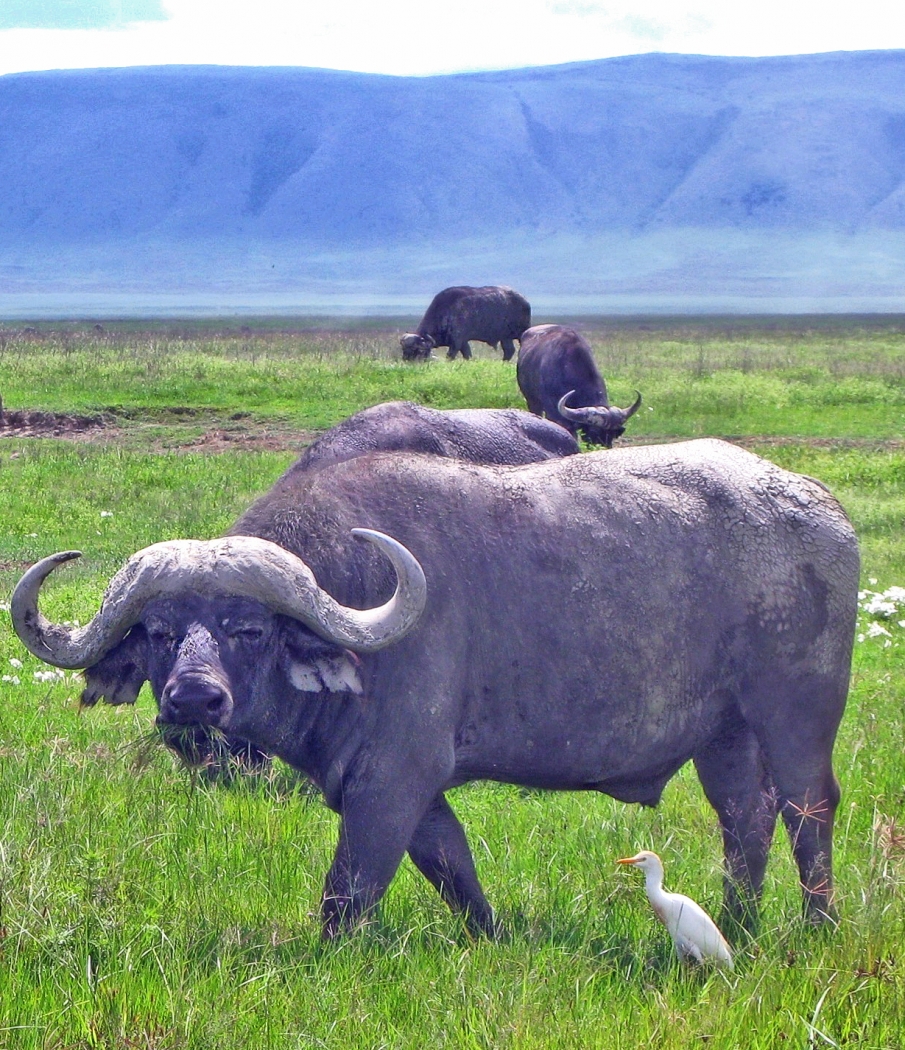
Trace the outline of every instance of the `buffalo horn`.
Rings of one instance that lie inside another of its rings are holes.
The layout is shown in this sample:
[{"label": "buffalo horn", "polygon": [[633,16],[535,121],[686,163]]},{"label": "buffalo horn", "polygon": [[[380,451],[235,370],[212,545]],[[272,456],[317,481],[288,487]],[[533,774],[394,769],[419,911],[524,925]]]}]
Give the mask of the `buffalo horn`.
[{"label": "buffalo horn", "polygon": [[10,601],[13,626],[25,646],[40,659],[55,666],[71,669],[91,667],[117,644],[139,619],[148,601],[191,591],[239,595],[257,600],[275,612],[300,620],[321,637],[357,652],[372,652],[396,642],[416,624],[426,602],[426,582],[419,562],[402,544],[382,533],[366,529],[352,529],[355,536],[373,543],[392,562],[398,580],[395,593],[386,604],[366,611],[344,607],[319,587],[310,568],[300,559],[275,543],[255,537],[236,536],[207,541],[179,540],[156,544],[137,552],[111,580],[96,616],[86,627],[74,629],[48,621],[38,609],[38,594],[45,579],[56,567],[81,555],[74,551],[55,554],[35,564],[21,578]]},{"label": "buffalo horn", "polygon": [[642,403],[641,393],[636,391],[637,396],[635,401],[628,409],[606,406],[594,406],[574,409],[569,407],[564,403],[576,392],[572,390],[559,399],[557,408],[562,417],[578,423],[593,423],[605,429],[616,429],[624,425],[626,420],[634,414]]}]

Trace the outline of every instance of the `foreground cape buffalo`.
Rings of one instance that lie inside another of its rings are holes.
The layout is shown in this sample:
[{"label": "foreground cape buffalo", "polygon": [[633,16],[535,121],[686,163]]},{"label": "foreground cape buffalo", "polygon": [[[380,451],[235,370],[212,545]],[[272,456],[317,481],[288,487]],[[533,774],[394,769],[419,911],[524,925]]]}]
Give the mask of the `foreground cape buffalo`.
[{"label": "foreground cape buffalo", "polygon": [[515,352],[514,339],[520,339],[522,334],[531,324],[531,308],[527,300],[513,289],[503,286],[468,287],[461,286],[444,289],[435,296],[414,333],[406,333],[400,340],[404,360],[427,359],[435,347],[448,346],[447,358],[453,359],[460,352],[465,359],[471,358],[470,340],[477,340],[493,346],[502,345],[504,360],[510,360]]},{"label": "foreground cape buffalo", "polygon": [[526,331],[521,341],[517,369],[517,381],[530,411],[537,415],[542,415],[566,428],[574,435],[580,432],[586,442],[611,448],[613,441],[624,433],[626,421],[640,408],[641,394],[627,410],[610,406],[605,383],[597,368],[590,345],[576,330],[561,325],[549,324],[536,326]]},{"label": "foreground cape buffalo", "polygon": [[405,853],[475,929],[492,931],[493,921],[462,829],[444,795],[450,788],[481,778],[541,788],[602,791],[623,801],[655,806],[668,779],[691,758],[722,826],[727,869],[726,904],[743,918],[758,898],[777,813],[787,824],[808,910],[816,918],[830,909],[832,826],[839,795],[830,757],[846,698],[856,616],[859,566],[855,537],[843,510],[823,486],[722,441],[700,441],[573,456],[522,467],[489,467],[412,454],[380,453],[281,478],[220,540],[160,543],[136,553],[114,578],[92,623],[77,629],[48,622],[37,608],[41,582],[76,551],[46,557],[23,576],[11,600],[14,628],[31,652],[54,666],[85,669],[91,699],[118,700],[104,661],[130,665],[132,679],[150,679],[164,734],[236,733],[308,774],[343,820],[321,907],[327,936],[355,923],[381,898]]},{"label": "foreground cape buffalo", "polygon": [[313,442],[290,469],[295,472],[307,471],[376,451],[411,451],[487,464],[520,465],[579,453],[579,447],[574,437],[561,426],[517,409],[464,409],[441,411],[410,402],[396,401],[376,405],[345,419]]}]

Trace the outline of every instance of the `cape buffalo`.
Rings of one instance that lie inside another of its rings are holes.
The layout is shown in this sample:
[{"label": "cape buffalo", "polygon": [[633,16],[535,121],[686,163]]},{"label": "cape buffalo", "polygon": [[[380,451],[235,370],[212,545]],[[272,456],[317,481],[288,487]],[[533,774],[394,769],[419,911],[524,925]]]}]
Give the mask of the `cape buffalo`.
[{"label": "cape buffalo", "polygon": [[561,426],[516,409],[463,409],[442,411],[410,402],[396,401],[376,405],[345,419],[313,442],[290,469],[294,472],[306,471],[376,451],[411,451],[487,464],[518,465],[579,453],[579,447],[573,436]]},{"label": "cape buffalo", "polygon": [[107,656],[126,646],[133,677],[150,679],[163,733],[235,732],[308,774],[343,820],[321,905],[326,936],[354,924],[381,898],[405,853],[474,929],[492,931],[494,922],[462,830],[444,793],[477,778],[541,788],[601,791],[623,801],[655,806],[668,779],[691,759],[724,831],[727,906],[743,918],[756,905],[777,814],[787,823],[807,908],[815,918],[830,910],[832,826],[840,794],[830,759],[846,698],[856,616],[859,568],[856,540],[843,510],[823,486],[720,440],[701,440],[568,457],[521,467],[492,467],[399,452],[367,455],[305,473],[288,472],[218,540],[166,542],[139,551],[112,580],[96,617],[82,629],[48,622],[37,608],[42,580],[77,551],[45,557],[22,576],[11,603],[15,631],[33,654],[58,667],[87,668],[88,689]]},{"label": "cape buffalo", "polygon": [[[376,405],[345,419],[312,442],[287,472],[292,475],[321,469],[325,466],[377,451],[409,451],[485,464],[520,465],[579,453],[577,440],[561,426],[516,409],[468,409],[441,411],[410,402],[397,401]],[[251,773],[269,767],[269,755],[248,741],[229,733],[212,740],[190,739],[184,747],[174,738],[173,747],[191,761],[204,761],[204,775],[211,779],[232,775],[238,767]],[[126,645],[94,668],[91,690],[83,700],[89,704],[111,689],[120,703],[134,701],[144,681],[131,673],[135,665]]]},{"label": "cape buffalo", "polygon": [[531,308],[526,299],[512,289],[502,286],[469,287],[461,286],[444,289],[435,296],[418,326],[416,332],[403,335],[400,340],[404,360],[427,359],[435,347],[448,346],[447,358],[452,359],[460,352],[465,359],[471,359],[470,339],[482,341],[494,348],[501,343],[504,360],[510,360],[515,352],[514,339],[520,339],[522,334],[531,324]]},{"label": "cape buffalo", "polygon": [[580,432],[586,442],[611,448],[613,441],[624,433],[626,421],[636,412],[641,403],[640,393],[630,408],[624,409],[609,406],[606,385],[596,366],[590,345],[576,330],[560,325],[549,324],[532,327],[525,332],[521,341],[517,367],[517,382],[532,414],[542,415],[566,428],[574,435]]}]

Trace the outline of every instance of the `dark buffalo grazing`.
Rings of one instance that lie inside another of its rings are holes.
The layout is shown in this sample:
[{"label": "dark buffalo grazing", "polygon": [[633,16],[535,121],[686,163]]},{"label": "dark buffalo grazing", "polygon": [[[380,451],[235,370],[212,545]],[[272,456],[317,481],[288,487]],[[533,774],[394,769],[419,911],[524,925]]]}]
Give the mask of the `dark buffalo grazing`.
[{"label": "dark buffalo grazing", "polygon": [[840,505],[823,486],[722,441],[703,440],[566,457],[523,467],[484,466],[410,453],[370,454],[309,472],[288,472],[218,540],[162,542],[135,554],[111,581],[97,616],[82,629],[48,622],[37,608],[42,581],[77,551],[47,557],[23,575],[11,600],[15,631],[33,654],[58,667],[85,668],[91,698],[122,699],[100,668],[125,647],[132,680],[150,679],[163,734],[236,733],[309,775],[343,823],[322,899],[324,931],[329,936],[362,920],[385,892],[405,853],[477,931],[495,928],[464,833],[445,796],[448,789],[486,778],[541,789],[591,790],[652,807],[675,772],[691,759],[724,831],[727,906],[739,917],[754,916],[777,814],[787,823],[808,913],[816,919],[831,911],[833,818],[840,798],[831,755],[847,693],[857,609],[859,562],[855,535]]},{"label": "dark buffalo grazing", "polygon": [[407,333],[400,338],[403,358],[407,360],[427,359],[435,347],[448,346],[447,358],[452,359],[460,352],[465,359],[471,359],[470,339],[485,342],[494,348],[501,343],[504,360],[510,360],[515,352],[514,343],[531,324],[531,308],[527,300],[513,289],[502,286],[469,287],[460,286],[444,289],[435,296],[414,333]]},{"label": "dark buffalo grazing", "polygon": [[575,329],[549,323],[526,330],[521,341],[517,367],[517,381],[530,411],[555,422],[569,430],[574,436],[580,433],[586,442],[611,448],[613,441],[624,433],[626,421],[640,408],[641,394],[627,410],[610,406],[605,382],[596,365],[590,345]]},{"label": "dark buffalo grazing", "polygon": [[579,447],[573,436],[561,426],[516,409],[465,409],[441,411],[410,402],[396,401],[376,405],[345,419],[313,442],[289,470],[303,472],[375,451],[410,451],[487,464],[520,465],[579,453]]}]

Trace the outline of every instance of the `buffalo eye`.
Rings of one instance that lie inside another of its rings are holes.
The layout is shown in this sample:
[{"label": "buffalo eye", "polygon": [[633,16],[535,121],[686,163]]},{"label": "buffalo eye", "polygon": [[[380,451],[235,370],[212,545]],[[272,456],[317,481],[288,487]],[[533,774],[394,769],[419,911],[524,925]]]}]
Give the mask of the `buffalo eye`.
[{"label": "buffalo eye", "polygon": [[177,639],[176,632],[172,625],[164,621],[156,619],[151,619],[145,625],[145,629],[150,640],[153,644],[161,646],[169,646],[174,645]]},{"label": "buffalo eye", "polygon": [[230,641],[237,641],[249,644],[256,644],[260,642],[264,635],[265,631],[263,626],[259,624],[224,621],[222,626],[226,634]]}]

